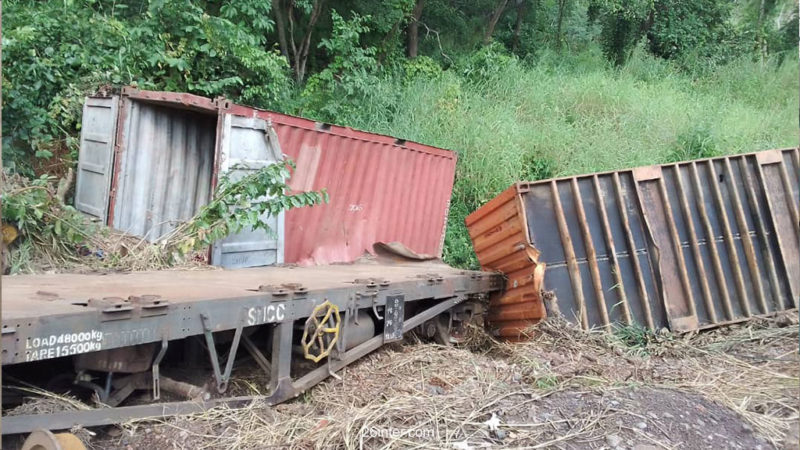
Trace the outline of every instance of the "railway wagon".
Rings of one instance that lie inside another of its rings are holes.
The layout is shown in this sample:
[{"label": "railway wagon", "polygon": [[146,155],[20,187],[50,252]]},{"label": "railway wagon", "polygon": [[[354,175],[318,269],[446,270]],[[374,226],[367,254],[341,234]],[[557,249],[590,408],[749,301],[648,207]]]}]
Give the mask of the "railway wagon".
[{"label": "railway wagon", "polygon": [[[243,406],[254,401],[276,404],[295,397],[352,362],[390,342],[400,341],[410,330],[441,342],[457,339],[463,324],[480,312],[481,299],[502,288],[503,278],[491,273],[455,269],[439,262],[456,161],[456,153],[396,138],[374,134],[192,95],[123,88],[120,93],[91,96],[85,102],[74,206],[97,221],[153,242],[193,214],[210,199],[219,176],[228,172],[252,170],[290,158],[297,163],[288,184],[294,190],[327,190],[331,202],[264,218],[275,233],[245,232],[216,242],[209,251],[209,261],[218,268],[133,273],[21,275],[2,279],[3,436],[30,433],[29,447],[58,449],[59,439],[74,442],[74,435],[50,433],[78,425],[89,427],[204,410],[218,405]],[[75,395],[100,405],[97,409],[39,414],[16,414],[30,387]],[[230,389],[233,370],[246,365],[257,370],[269,393],[263,396],[236,396]]]},{"label": "railway wagon", "polygon": [[[480,309],[480,299],[502,288],[502,279],[496,274],[455,269],[437,261],[421,261],[385,255],[355,263],[306,267],[263,267],[240,269],[174,270],[120,274],[60,274],[4,277],[2,288],[2,350],[4,411],[20,400],[20,392],[8,386],[33,385],[58,392],[64,390],[93,397],[107,408],[28,415],[3,415],[2,435],[35,432],[30,439],[50,439],[49,448],[60,448],[54,443],[68,435],[52,435],[48,430],[68,430],[75,426],[97,426],[122,422],[134,418],[157,417],[200,411],[217,405],[242,406],[257,400],[273,404],[289,400],[386,343],[399,341],[413,329],[430,338],[449,339]],[[254,362],[270,390],[266,396],[227,397],[234,367],[244,361]],[[137,397],[133,405],[126,405],[126,399]]]}]

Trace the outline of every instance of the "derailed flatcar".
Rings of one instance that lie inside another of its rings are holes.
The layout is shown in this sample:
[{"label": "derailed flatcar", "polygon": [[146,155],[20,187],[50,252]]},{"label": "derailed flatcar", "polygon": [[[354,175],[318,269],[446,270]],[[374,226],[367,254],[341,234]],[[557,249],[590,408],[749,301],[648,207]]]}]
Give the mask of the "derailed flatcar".
[{"label": "derailed flatcar", "polygon": [[[288,184],[296,190],[327,190],[331,203],[264,218],[275,233],[245,232],[213,244],[210,261],[227,269],[187,270],[130,273],[25,275],[4,278],[2,288],[3,435],[33,432],[30,439],[49,449],[70,436],[53,436],[49,431],[200,411],[219,405],[242,406],[257,400],[273,404],[295,397],[352,362],[390,342],[400,341],[410,331],[444,342],[453,338],[481,309],[482,299],[503,286],[498,274],[454,269],[437,260],[441,253],[456,160],[455,152],[398,139],[191,95],[124,88],[120,95],[90,97],[85,102],[75,199],[77,209],[113,227],[155,241],[210,200],[218,177],[230,170],[254,170],[290,157],[298,164]],[[58,413],[7,415],[8,409],[24,400],[11,379],[56,392],[66,391],[99,401],[103,408]],[[265,396],[226,397],[234,368],[243,361],[245,355],[259,368],[269,390]],[[128,405],[131,395],[148,391],[151,403]]]},{"label": "derailed flatcar", "polygon": [[[241,406],[257,400],[274,404],[293,398],[354,361],[415,329],[429,337],[444,336],[466,323],[480,308],[480,299],[502,287],[502,278],[497,274],[459,270],[435,261],[410,261],[397,257],[347,264],[306,267],[265,267],[230,270],[159,271],[124,274],[55,274],[6,277],[3,283],[2,354],[3,374],[54,389],[66,383],[70,390],[93,394],[106,408],[45,414],[3,416],[2,434],[27,433],[38,429],[68,430],[77,425],[86,426],[113,424],[135,418],[158,417],[199,411],[222,404]],[[252,357],[268,381],[269,392],[266,396],[225,398],[233,370],[244,353]],[[166,392],[184,401],[125,406],[125,399],[143,389],[156,401]],[[12,400],[14,390],[6,390],[3,401]],[[188,374],[181,368],[194,367]]]}]

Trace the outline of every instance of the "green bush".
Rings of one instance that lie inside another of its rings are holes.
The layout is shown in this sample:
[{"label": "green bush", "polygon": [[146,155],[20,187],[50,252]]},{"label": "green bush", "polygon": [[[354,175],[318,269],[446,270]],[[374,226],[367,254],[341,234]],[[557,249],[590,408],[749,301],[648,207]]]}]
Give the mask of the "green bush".
[{"label": "green bush", "polygon": [[477,51],[469,55],[463,62],[462,74],[468,80],[475,83],[490,83],[494,81],[498,75],[511,66],[516,65],[518,61],[516,56],[508,52],[503,45],[497,42],[492,42],[490,45],[484,46]]},{"label": "green bush", "polygon": [[336,11],[332,11],[333,31],[331,37],[322,39],[319,46],[326,51],[332,62],[324,69],[310,77],[301,95],[304,114],[324,121],[340,123],[339,117],[350,115],[353,108],[358,108],[370,91],[378,82],[378,65],[376,57],[377,50],[373,47],[361,47],[360,42],[361,35],[369,31],[370,17],[354,14],[348,21],[341,17]]},{"label": "green bush", "polygon": [[26,174],[47,170],[53,173],[53,164],[69,167],[77,153],[77,134],[83,97],[101,88],[107,90],[114,86],[134,84],[142,88],[190,92],[208,96],[223,95],[258,106],[275,106],[290,93],[290,84],[286,59],[265,46],[265,38],[254,33],[255,29],[268,27],[259,18],[269,15],[269,3],[250,0],[243,2],[224,1],[221,9],[229,18],[209,14],[194,3],[186,0],[161,0],[143,4],[133,12],[125,4],[83,0],[64,2],[42,2],[26,0],[13,0],[4,3],[3,43],[3,162]]},{"label": "green bush", "polygon": [[700,125],[693,127],[679,135],[670,154],[669,155],[666,162],[676,162],[695,159],[716,157],[721,155],[721,151],[719,150],[711,133],[707,126]]},{"label": "green bush", "polygon": [[81,246],[88,242],[98,230],[86,217],[71,206],[65,205],[58,194],[54,177],[45,175],[32,179],[3,170],[2,175],[2,218],[4,239],[8,228],[18,235],[13,239],[8,238],[13,247],[9,252],[3,244],[4,268],[13,272],[30,271],[33,255],[57,261],[77,258]]},{"label": "green bush", "polygon": [[418,56],[417,58],[406,60],[403,64],[403,80],[406,84],[418,80],[423,80],[436,79],[442,75],[442,68],[436,61],[429,57],[425,56]]}]

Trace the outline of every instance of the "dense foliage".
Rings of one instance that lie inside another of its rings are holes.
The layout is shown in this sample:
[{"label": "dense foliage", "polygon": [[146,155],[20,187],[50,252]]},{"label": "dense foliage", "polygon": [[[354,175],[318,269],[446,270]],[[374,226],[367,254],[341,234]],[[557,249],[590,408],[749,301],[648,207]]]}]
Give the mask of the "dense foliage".
[{"label": "dense foliage", "polygon": [[13,1],[4,4],[3,63],[3,161],[29,174],[35,168],[46,168],[61,161],[50,159],[55,155],[69,162],[74,161],[77,149],[77,134],[84,95],[104,86],[136,85],[142,88],[192,92],[208,96],[226,95],[249,103],[274,106],[287,94],[289,83],[285,58],[267,45],[265,33],[271,30],[271,21],[267,20],[270,4],[256,1],[248,2],[224,2],[215,15],[193,2],[168,0],[127,5],[119,2],[79,1],[43,2]]},{"label": "dense foliage", "polygon": [[75,246],[83,244],[94,230],[82,214],[72,207],[63,204],[63,200],[59,198],[54,177],[45,175],[32,179],[28,179],[19,175],[2,172],[2,178],[4,189],[2,205],[2,215],[4,223],[15,227],[4,229],[4,241],[10,244],[19,237],[30,240],[33,245],[50,247],[58,251],[73,251]]},{"label": "dense foliage", "polygon": [[671,0],[272,0],[191,1],[187,0],[74,0],[58,1],[10,0],[4,3],[3,63],[3,164],[24,175],[62,174],[76,162],[82,99],[88,93],[133,84],[142,88],[192,92],[211,97],[223,95],[235,101],[455,149],[460,155],[445,250],[448,262],[464,266],[475,265],[462,218],[517,179],[545,177],[796,143],[798,3],[787,0],[701,0],[690,2]]}]

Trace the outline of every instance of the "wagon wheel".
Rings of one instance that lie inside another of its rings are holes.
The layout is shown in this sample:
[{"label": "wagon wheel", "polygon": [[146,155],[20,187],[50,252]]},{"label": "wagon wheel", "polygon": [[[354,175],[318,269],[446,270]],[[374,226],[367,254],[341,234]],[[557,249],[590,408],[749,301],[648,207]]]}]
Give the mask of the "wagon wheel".
[{"label": "wagon wheel", "polygon": [[[468,322],[463,316],[454,316],[452,312],[447,311],[440,314],[436,317],[426,322],[424,330],[426,336],[433,339],[437,343],[444,346],[463,344],[467,339],[466,334]],[[471,320],[472,316],[467,319]]]},{"label": "wagon wheel", "polygon": [[22,446],[22,450],[87,450],[84,445],[74,434],[68,433],[61,433],[55,434],[47,430],[41,429],[33,431],[26,440]]},{"label": "wagon wheel", "polygon": [[464,340],[462,327],[454,327],[454,322],[450,313],[445,312],[433,319],[435,327],[434,341],[439,344],[447,346],[454,344],[461,344]]},{"label": "wagon wheel", "polygon": [[341,322],[341,320],[338,307],[327,300],[316,307],[306,321],[301,342],[305,358],[317,362],[329,355],[338,340]]}]

